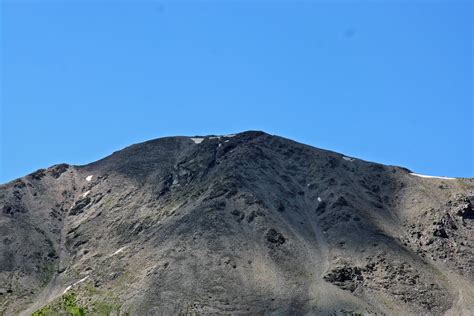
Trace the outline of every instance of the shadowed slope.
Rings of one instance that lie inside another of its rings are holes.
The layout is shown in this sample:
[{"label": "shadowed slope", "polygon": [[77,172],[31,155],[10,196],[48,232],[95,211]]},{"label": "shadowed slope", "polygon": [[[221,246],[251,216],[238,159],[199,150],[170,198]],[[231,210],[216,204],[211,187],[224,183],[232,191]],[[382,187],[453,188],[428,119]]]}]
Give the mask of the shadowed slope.
[{"label": "shadowed slope", "polygon": [[81,167],[60,165],[1,186],[0,196],[2,243],[0,263],[0,283],[6,284],[0,299],[0,306],[9,314],[30,306],[25,315],[47,305],[53,310],[65,293],[75,293],[79,305],[92,312],[105,307],[134,314],[227,313],[325,314],[350,312],[399,314],[426,313],[439,314],[473,310],[473,235],[472,199],[474,188],[472,179],[445,179],[419,178],[403,168],[369,163],[259,132],[247,132],[235,135],[196,138],[170,137],[131,146],[97,162]]}]

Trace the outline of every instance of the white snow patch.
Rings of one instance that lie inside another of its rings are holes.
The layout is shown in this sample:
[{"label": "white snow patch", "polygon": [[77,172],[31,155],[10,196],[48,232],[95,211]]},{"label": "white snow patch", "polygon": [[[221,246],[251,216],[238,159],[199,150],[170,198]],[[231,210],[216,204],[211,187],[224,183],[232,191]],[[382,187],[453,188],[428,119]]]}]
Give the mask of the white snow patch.
[{"label": "white snow patch", "polygon": [[191,138],[191,139],[195,144],[199,144],[205,139],[203,138]]},{"label": "white snow patch", "polygon": [[452,180],[456,180],[456,178],[449,177],[437,176],[421,175],[423,174],[410,173],[410,175],[411,175],[424,178],[433,178],[437,179]]},{"label": "white snow patch", "polygon": [[321,197],[319,197],[317,198],[318,202],[322,202],[322,201]]},{"label": "white snow patch", "polygon": [[67,287],[63,292],[63,294],[64,294],[71,289],[72,286],[71,285]]},{"label": "white snow patch", "polygon": [[94,175],[90,175],[86,177],[86,181],[89,182],[92,180],[93,176]]},{"label": "white snow patch", "polygon": [[210,136],[209,139],[220,139],[224,137],[225,138],[231,138],[237,135],[235,134],[230,134],[226,135],[222,135],[214,136]]},{"label": "white snow patch", "polygon": [[221,147],[223,145],[220,143],[219,142],[218,147]]},{"label": "white snow patch", "polygon": [[83,282],[89,278],[89,276],[87,276],[78,281],[73,284],[73,286]]},{"label": "white snow patch", "polygon": [[63,295],[64,294],[69,291],[72,287],[83,282],[88,279],[89,276],[87,276],[69,286],[63,291]]},{"label": "white snow patch", "polygon": [[90,190],[87,191],[81,195],[83,196],[81,197],[85,198],[90,192]]},{"label": "white snow patch", "polygon": [[343,156],[342,158],[347,161],[350,161],[351,162],[355,160],[354,158],[346,157],[348,156]]},{"label": "white snow patch", "polygon": [[116,255],[122,252],[126,247],[125,245],[124,247],[122,247],[116,251],[110,256],[112,256]]},{"label": "white snow patch", "polygon": [[223,141],[226,143],[230,141],[228,140]]}]

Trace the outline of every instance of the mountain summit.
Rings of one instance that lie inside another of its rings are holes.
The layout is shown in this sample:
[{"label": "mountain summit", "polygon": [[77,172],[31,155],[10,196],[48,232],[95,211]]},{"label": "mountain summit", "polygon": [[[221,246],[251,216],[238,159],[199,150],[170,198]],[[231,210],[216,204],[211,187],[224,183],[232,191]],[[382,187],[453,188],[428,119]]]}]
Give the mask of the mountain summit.
[{"label": "mountain summit", "polygon": [[250,131],[234,135],[195,137],[168,137],[130,146],[103,159],[84,166],[56,165],[0,186],[0,315],[53,315],[63,311],[73,315],[154,315],[209,314],[345,315],[372,314],[404,315],[417,314],[474,315],[474,179],[457,179],[417,175],[404,168],[373,163],[305,145],[261,132]]}]

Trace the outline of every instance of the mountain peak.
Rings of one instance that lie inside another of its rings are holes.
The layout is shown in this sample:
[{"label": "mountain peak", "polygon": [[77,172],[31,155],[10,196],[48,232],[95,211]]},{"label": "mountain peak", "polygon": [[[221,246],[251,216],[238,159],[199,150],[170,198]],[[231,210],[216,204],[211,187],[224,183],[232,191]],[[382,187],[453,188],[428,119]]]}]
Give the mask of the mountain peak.
[{"label": "mountain peak", "polygon": [[28,315],[37,310],[63,312],[64,300],[71,301],[86,313],[97,313],[100,306],[115,313],[124,312],[134,315],[177,314],[185,312],[207,314],[339,314],[347,312],[369,314],[457,314],[472,310],[473,280],[474,179],[423,178],[404,168],[373,163],[306,145],[258,131],[249,131],[232,135],[182,136],[161,138],[130,146],[98,161],[83,166],[57,165],[0,186],[0,229],[3,240],[0,247],[0,313]]}]

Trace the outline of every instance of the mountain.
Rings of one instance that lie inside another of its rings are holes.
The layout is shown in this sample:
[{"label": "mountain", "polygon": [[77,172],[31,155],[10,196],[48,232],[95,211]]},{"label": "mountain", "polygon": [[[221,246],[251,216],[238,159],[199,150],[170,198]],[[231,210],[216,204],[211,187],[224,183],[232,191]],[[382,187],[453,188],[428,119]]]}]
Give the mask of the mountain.
[{"label": "mountain", "polygon": [[195,137],[168,137],[130,146],[94,163],[82,166],[62,164],[37,171],[0,187],[0,315],[54,315],[61,311],[74,315],[176,315],[180,314],[373,315],[474,315],[474,180],[420,176],[404,168],[373,163],[305,145],[261,132],[250,131],[234,135]]}]

